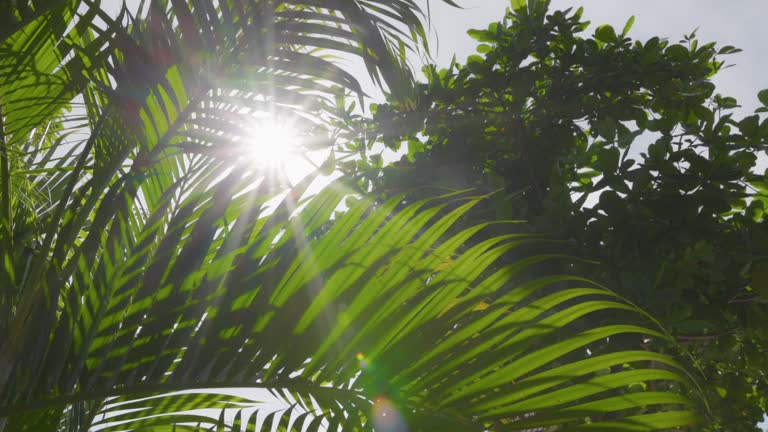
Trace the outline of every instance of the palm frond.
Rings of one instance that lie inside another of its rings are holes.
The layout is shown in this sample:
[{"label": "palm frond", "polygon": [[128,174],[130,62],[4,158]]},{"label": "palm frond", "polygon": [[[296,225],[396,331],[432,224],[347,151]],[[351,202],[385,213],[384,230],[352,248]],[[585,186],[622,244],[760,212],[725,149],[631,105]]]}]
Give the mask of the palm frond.
[{"label": "palm frond", "polygon": [[[656,430],[691,424],[697,417],[694,403],[680,395],[693,384],[682,369],[664,355],[622,347],[640,344],[643,337],[666,338],[642,312],[609,291],[580,278],[561,276],[531,279],[525,270],[559,256],[535,256],[504,263],[531,239],[514,233],[474,242],[486,224],[455,232],[454,225],[482,198],[456,193],[403,206],[400,197],[377,206],[363,197],[341,209],[351,191],[340,181],[307,198],[315,173],[293,187],[238,156],[253,138],[249,126],[260,112],[304,126],[306,139],[328,140],[327,120],[337,115],[335,98],[361,89],[357,79],[324,55],[330,50],[361,57],[374,78],[407,95],[409,76],[400,55],[402,43],[424,39],[420,10],[412,1],[153,1],[137,16],[108,17],[93,3],[72,1],[45,8],[34,3],[13,22],[18,29],[4,36],[0,61],[0,101],[3,137],[0,203],[4,214],[0,253],[3,259],[0,328],[0,415],[7,430],[166,429],[279,429],[369,430],[392,418],[414,430],[521,430],[558,424],[587,429]],[[262,388],[286,403],[281,411],[257,406],[254,399],[210,389]],[[70,104],[81,104],[86,126],[66,121]],[[11,186],[31,192],[24,206],[9,198]],[[593,326],[584,317],[605,316],[609,323]],[[617,345],[595,344],[608,338],[625,341]],[[17,247],[28,247],[28,255],[16,255]],[[85,135],[69,141],[68,132]]]},{"label": "palm frond", "polygon": [[[513,234],[484,241],[464,251],[461,247],[484,227],[480,226],[445,237],[446,231],[480,199],[454,197],[416,203],[395,214],[396,199],[375,210],[363,199],[331,223],[330,218],[347,193],[340,183],[327,188],[296,211],[301,190],[294,190],[269,212],[257,198],[265,195],[262,190],[236,197],[234,191],[255,180],[239,170],[231,170],[212,183],[201,179],[176,207],[165,202],[150,210],[148,221],[169,220],[168,224],[146,222],[142,227],[113,228],[129,222],[116,221],[100,238],[98,259],[83,262],[66,289],[73,299],[64,306],[52,345],[56,347],[42,371],[58,371],[57,377],[42,376],[22,388],[40,389],[42,383],[57,383],[44,393],[16,392],[45,402],[44,394],[64,394],[67,402],[119,396],[131,398],[143,393],[226,387],[276,388],[300,400],[325,400],[324,412],[354,402],[362,424],[375,425],[377,404],[396,410],[413,431],[439,426],[445,430],[518,430],[550,424],[583,424],[586,419],[614,413],[621,421],[656,429],[688,424],[697,417],[679,390],[692,384],[676,363],[663,355],[639,350],[588,353],[588,348],[606,339],[634,334],[638,346],[643,337],[666,338],[647,326],[647,317],[609,291],[575,277],[560,276],[516,282],[527,267],[556,257],[535,257],[495,269],[494,263],[527,240]],[[589,328],[583,317],[613,310],[625,311],[625,323]],[[23,402],[17,402],[1,414],[28,410]],[[187,423],[192,417],[170,417],[168,421]],[[126,231],[139,233],[136,238],[125,238]],[[73,318],[78,325],[62,325]],[[52,405],[64,402],[54,396]]]},{"label": "palm frond", "polygon": [[[389,24],[368,17],[369,3],[346,2],[335,8],[292,2],[261,2],[223,1],[215,7],[207,2],[151,1],[146,13],[135,19],[124,9],[116,19],[108,16],[94,3],[74,0],[57,2],[15,2],[0,47],[0,103],[2,139],[0,180],[3,230],[0,254],[6,264],[2,273],[2,324],[4,332],[23,334],[32,309],[40,306],[50,311],[62,290],[38,287],[48,278],[68,280],[80,259],[94,259],[86,254],[67,258],[71,245],[80,243],[98,205],[104,204],[103,218],[93,228],[104,229],[113,219],[103,198],[119,200],[109,204],[126,212],[121,218],[138,217],[128,206],[158,199],[193,166],[202,166],[201,159],[227,159],[240,153],[253,138],[249,127],[256,113],[269,113],[271,121],[285,122],[304,129],[306,143],[330,143],[323,119],[334,114],[334,99],[351,90],[360,92],[360,84],[348,72],[309,48],[332,49],[365,57],[371,73],[377,77],[383,67],[391,77],[408,76],[390,47],[407,41],[381,30]],[[58,135],[46,128],[49,123],[59,124],[73,102],[84,104],[89,124],[80,130],[89,136],[73,146],[67,154]],[[10,220],[35,214],[41,215],[39,235],[25,244],[15,244]],[[418,8],[405,10],[415,5],[397,0],[403,24],[418,36],[421,26]],[[10,159],[22,149],[41,143],[51,149],[40,157],[14,163]],[[127,174],[141,175],[149,165],[156,167],[150,182],[119,189]],[[68,261],[66,274],[45,274],[46,263]],[[13,251],[27,246],[38,260],[17,259]],[[0,356],[15,358],[18,347],[0,347]],[[40,335],[21,338],[45,337],[49,323],[39,327]],[[36,202],[21,202],[17,197],[40,197]],[[25,186],[12,196],[12,184]],[[26,286],[32,286],[25,299],[19,299]],[[0,384],[9,379],[0,372]],[[27,275],[26,266],[38,271]],[[42,291],[48,304],[41,306]],[[54,162],[53,154],[66,156]],[[13,216],[20,209],[27,215]]]}]

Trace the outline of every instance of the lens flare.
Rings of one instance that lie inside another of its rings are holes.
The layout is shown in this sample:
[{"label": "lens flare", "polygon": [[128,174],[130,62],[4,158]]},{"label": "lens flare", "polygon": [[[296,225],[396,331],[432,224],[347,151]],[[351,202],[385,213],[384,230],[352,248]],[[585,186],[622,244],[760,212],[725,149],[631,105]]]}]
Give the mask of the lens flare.
[{"label": "lens flare", "polygon": [[358,359],[359,367],[362,369],[367,369],[368,365],[368,362],[365,357],[363,353],[359,353],[356,355],[357,361]]},{"label": "lens flare", "polygon": [[380,396],[374,400],[373,409],[373,413],[374,429],[378,432],[407,432],[407,427],[405,421],[402,415],[397,409],[395,405],[389,399]]}]

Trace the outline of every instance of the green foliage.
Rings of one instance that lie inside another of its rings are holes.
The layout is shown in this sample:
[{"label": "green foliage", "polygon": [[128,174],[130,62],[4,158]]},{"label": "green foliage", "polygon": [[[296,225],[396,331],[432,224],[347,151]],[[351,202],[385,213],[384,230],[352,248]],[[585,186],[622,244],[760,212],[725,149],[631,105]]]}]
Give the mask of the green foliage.
[{"label": "green foliage", "polygon": [[[329,50],[358,55],[376,81],[387,86],[406,106],[413,102],[402,52],[424,38],[420,12],[410,0],[317,2],[151,1],[146,11],[110,18],[94,2],[14,2],[4,20],[0,70],[1,145],[0,322],[0,431],[165,430],[380,430],[407,424],[410,430],[524,430],[553,426],[573,429],[660,430],[696,424],[704,408],[694,381],[673,358],[641,347],[640,340],[669,340],[669,336],[640,308],[587,279],[549,271],[546,264],[574,262],[561,253],[531,254],[517,251],[542,239],[512,231],[510,222],[462,224],[488,198],[461,191],[404,203],[402,194],[379,203],[356,195],[346,180],[337,181],[310,198],[306,192],[318,173],[293,186],[242,156],[254,113],[270,112],[274,121],[299,121],[300,134],[312,147],[329,143],[329,126],[351,114],[336,110],[336,101],[360,88],[357,79],[323,56]],[[271,394],[283,409],[261,405],[252,389]],[[251,388],[250,398],[235,394],[234,388]]]},{"label": "green foliage", "polygon": [[[567,239],[571,253],[599,262],[580,266],[578,270],[624,294],[659,318],[674,333],[680,345],[674,350],[702,372],[713,408],[712,429],[753,430],[767,410],[768,328],[761,317],[768,313],[766,265],[765,179],[757,158],[768,142],[768,120],[761,116],[768,108],[759,108],[756,113],[739,119],[737,100],[716,93],[710,78],[724,66],[721,57],[740,50],[699,42],[693,34],[676,43],[656,37],[641,42],[626,37],[634,19],[619,33],[608,25],[598,26],[591,37],[583,35],[588,23],[581,19],[582,10],[548,11],[546,2],[530,2],[507,13],[504,21],[468,33],[479,42],[477,55],[441,71],[431,65],[424,69],[427,81],[419,86],[417,107],[393,103],[375,106],[373,120],[354,118],[353,128],[365,128],[369,140],[348,148],[363,155],[363,160],[341,168],[359,179],[358,188],[382,196],[409,191],[413,200],[435,189],[472,187],[498,192],[466,223],[502,219],[530,220],[533,231]],[[381,168],[364,158],[379,142],[394,150],[408,146],[401,160]],[[766,90],[758,98],[766,106]]]}]

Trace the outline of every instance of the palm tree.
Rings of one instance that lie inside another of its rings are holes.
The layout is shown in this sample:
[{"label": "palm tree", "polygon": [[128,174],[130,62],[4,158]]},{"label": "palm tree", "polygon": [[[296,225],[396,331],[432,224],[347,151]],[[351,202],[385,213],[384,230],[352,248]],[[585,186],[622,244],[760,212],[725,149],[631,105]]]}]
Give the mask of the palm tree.
[{"label": "palm tree", "polygon": [[[326,55],[360,58],[375,82],[406,98],[411,80],[402,53],[424,41],[423,14],[412,0],[286,0],[150,1],[146,9],[110,17],[92,0],[3,2],[0,26],[0,263],[0,430],[285,430],[540,430],[565,424],[572,430],[657,430],[695,424],[700,407],[685,395],[696,384],[666,355],[601,343],[607,338],[666,338],[649,317],[606,289],[574,276],[525,277],[526,268],[560,256],[533,256],[505,266],[495,264],[513,249],[533,239],[512,233],[464,246],[484,225],[457,232],[448,229],[481,199],[464,190],[402,207],[399,197],[378,206],[354,194],[340,179],[310,198],[306,192],[317,173],[294,185],[245,156],[259,115],[295,125],[307,146],[322,146],[335,136],[326,126],[343,117],[343,98],[350,93],[362,94],[358,80]],[[584,316],[622,311],[626,319],[587,329]],[[269,394],[275,403],[258,403]]]}]

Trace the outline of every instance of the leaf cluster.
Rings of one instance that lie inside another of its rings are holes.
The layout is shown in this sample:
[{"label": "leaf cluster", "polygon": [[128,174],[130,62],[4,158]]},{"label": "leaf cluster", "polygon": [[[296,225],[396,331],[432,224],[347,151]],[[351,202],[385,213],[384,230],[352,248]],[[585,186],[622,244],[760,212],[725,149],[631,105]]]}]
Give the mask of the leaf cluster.
[{"label": "leaf cluster", "polygon": [[[484,205],[486,196],[464,190],[415,200],[400,193],[380,202],[358,196],[343,179],[310,196],[307,192],[318,172],[293,185],[242,155],[256,117],[267,112],[273,121],[295,121],[307,143],[327,146],[334,122],[346,118],[336,110],[336,100],[360,89],[357,79],[326,55],[339,52],[361,58],[377,82],[409,97],[410,77],[401,54],[424,38],[421,11],[411,0],[351,1],[151,1],[134,16],[125,9],[115,18],[103,13],[98,2],[71,0],[57,3],[15,2],[0,47],[0,260],[0,431],[168,430],[379,430],[406,425],[412,431],[522,430],[554,428],[577,430],[658,430],[695,425],[706,408],[695,381],[676,360],[638,342],[670,339],[652,318],[631,302],[587,279],[562,272],[530,272],[551,262],[573,262],[561,250],[538,255],[516,252],[542,239],[513,232],[507,220],[464,224],[471,210]],[[279,408],[263,403],[258,395],[270,395]]]},{"label": "leaf cluster", "polygon": [[[417,197],[434,189],[472,187],[499,192],[467,223],[498,219],[526,219],[534,232],[552,234],[570,242],[574,254],[599,261],[599,266],[582,266],[581,270],[648,309],[677,335],[681,352],[690,352],[706,378],[718,421],[729,430],[753,430],[766,410],[768,384],[764,371],[768,365],[767,329],[760,317],[766,313],[765,263],[765,178],[758,160],[768,141],[767,106],[741,118],[737,100],[717,93],[711,79],[723,66],[723,56],[740,51],[733,47],[700,42],[693,33],[676,43],[656,37],[641,42],[628,37],[634,18],[620,32],[607,25],[597,26],[592,35],[585,35],[589,22],[582,20],[582,10],[548,11],[548,2],[534,1],[518,3],[501,22],[468,33],[478,41],[477,54],[441,70],[427,65],[416,107],[394,102],[373,107],[373,120],[358,119],[368,138],[349,148],[365,157],[341,167],[359,179],[359,187],[382,196],[407,191]],[[369,153],[381,144],[402,154],[401,160],[386,166]],[[768,103],[768,91],[758,93],[762,104]]]}]

